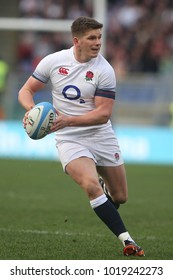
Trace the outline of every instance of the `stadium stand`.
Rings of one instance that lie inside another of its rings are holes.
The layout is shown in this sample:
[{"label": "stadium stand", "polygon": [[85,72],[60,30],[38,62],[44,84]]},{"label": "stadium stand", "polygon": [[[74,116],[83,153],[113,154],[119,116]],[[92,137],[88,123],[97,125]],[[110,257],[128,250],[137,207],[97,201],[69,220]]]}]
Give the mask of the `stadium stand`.
[{"label": "stadium stand", "polygon": [[[118,105],[114,113],[113,121],[120,123],[130,123],[148,125],[169,125],[170,119],[169,104],[173,102],[172,85],[173,57],[173,2],[169,0],[107,0],[106,34],[106,57],[115,69],[117,78],[117,93]],[[20,118],[20,110],[15,109],[17,105],[16,97],[18,89],[23,81],[34,68],[41,58],[51,52],[57,51],[63,48],[71,46],[71,38],[68,33],[54,32],[38,32],[30,31],[26,32],[18,31],[16,37],[15,41],[14,67],[13,76],[8,91],[13,90],[14,103],[12,112],[8,117]],[[17,12],[17,16],[21,18],[68,19],[73,19],[80,15],[93,16],[93,0],[29,0],[18,0]],[[18,82],[16,86],[16,79]]]}]

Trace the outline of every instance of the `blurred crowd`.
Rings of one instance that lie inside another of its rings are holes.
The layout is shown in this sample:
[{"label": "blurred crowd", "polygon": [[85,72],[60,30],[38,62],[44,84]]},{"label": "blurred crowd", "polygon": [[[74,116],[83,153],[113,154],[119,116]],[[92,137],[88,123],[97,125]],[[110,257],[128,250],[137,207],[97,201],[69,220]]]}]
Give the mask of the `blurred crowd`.
[{"label": "blurred crowd", "polygon": [[31,18],[35,18],[56,19],[73,19],[81,15],[92,16],[92,6],[93,0],[28,0],[19,0],[19,8],[20,16]]},{"label": "blurred crowd", "polygon": [[[122,78],[131,73],[161,73],[165,74],[170,73],[173,69],[173,0],[107,0],[107,7],[106,38],[106,52],[105,56],[115,69],[119,77]],[[41,32],[25,32],[20,35],[18,50],[18,55],[19,67],[23,70],[32,70],[42,57],[52,52],[57,51],[63,48],[67,48],[71,46],[71,38],[69,34]],[[19,14],[21,17],[34,18],[57,19],[74,19],[79,16],[83,15],[88,16],[93,16],[93,0],[19,0]]]}]

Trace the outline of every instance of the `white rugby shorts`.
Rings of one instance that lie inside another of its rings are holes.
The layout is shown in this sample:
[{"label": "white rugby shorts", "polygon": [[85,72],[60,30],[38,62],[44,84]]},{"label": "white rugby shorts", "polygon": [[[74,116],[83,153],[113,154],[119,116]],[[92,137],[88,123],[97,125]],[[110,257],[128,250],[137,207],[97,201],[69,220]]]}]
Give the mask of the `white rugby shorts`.
[{"label": "white rugby shorts", "polygon": [[64,139],[56,137],[56,146],[58,150],[58,154],[63,167],[64,171],[67,164],[73,160],[82,157],[87,157],[93,159],[97,166],[118,166],[124,163],[119,146],[118,141],[113,131],[108,133],[102,132],[79,136],[74,135],[69,137],[66,136]]}]

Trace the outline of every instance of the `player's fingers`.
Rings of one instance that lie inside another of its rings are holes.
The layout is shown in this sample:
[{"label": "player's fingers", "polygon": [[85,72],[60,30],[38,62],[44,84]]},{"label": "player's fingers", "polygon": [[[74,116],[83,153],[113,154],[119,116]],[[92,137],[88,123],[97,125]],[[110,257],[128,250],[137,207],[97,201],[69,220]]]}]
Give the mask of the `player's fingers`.
[{"label": "player's fingers", "polygon": [[27,124],[29,111],[27,111],[24,116],[23,121],[23,126],[25,129]]},{"label": "player's fingers", "polygon": [[60,114],[60,113],[56,108],[56,115],[59,116]]}]

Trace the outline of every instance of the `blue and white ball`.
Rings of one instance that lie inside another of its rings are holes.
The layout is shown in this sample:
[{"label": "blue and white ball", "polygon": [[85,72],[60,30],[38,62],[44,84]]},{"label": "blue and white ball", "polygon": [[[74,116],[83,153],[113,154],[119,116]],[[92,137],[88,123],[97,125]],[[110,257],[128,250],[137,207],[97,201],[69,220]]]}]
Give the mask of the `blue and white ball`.
[{"label": "blue and white ball", "polygon": [[52,104],[48,102],[41,102],[34,106],[30,111],[28,115],[28,118],[25,130],[30,138],[36,140],[40,139],[44,137],[49,133],[53,123],[56,117],[56,111]]}]

